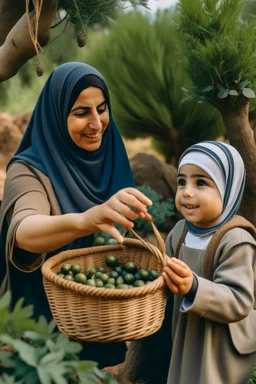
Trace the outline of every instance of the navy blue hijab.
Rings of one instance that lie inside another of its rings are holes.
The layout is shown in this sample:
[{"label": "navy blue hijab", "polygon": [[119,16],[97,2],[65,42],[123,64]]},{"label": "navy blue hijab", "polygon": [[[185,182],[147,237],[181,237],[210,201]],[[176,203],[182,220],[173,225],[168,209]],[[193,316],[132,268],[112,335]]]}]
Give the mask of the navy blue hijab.
[{"label": "navy blue hijab", "polygon": [[[82,212],[97,204],[103,203],[120,189],[127,187],[134,187],[135,185],[124,145],[117,127],[112,116],[109,94],[105,80],[97,70],[89,65],[77,62],[71,62],[59,66],[49,77],[40,95],[20,146],[8,165],[15,161],[20,160],[30,164],[49,177],[61,209],[63,213],[77,213]],[[110,116],[110,120],[107,128],[104,133],[100,148],[92,152],[79,148],[72,140],[68,132],[67,123],[67,118],[71,108],[82,90],[91,85],[96,86],[102,89],[108,105]]]}]

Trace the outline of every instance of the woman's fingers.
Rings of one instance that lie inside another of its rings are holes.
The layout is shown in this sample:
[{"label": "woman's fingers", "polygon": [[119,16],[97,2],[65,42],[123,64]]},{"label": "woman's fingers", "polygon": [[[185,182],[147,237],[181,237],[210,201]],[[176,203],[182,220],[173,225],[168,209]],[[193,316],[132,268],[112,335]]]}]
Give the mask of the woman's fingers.
[{"label": "woman's fingers", "polygon": [[127,188],[122,190],[121,190],[104,203],[100,205],[92,207],[91,210],[90,221],[93,227],[98,231],[102,231],[106,232],[115,238],[117,241],[122,242],[123,238],[119,231],[115,228],[114,223],[118,224],[129,230],[134,227],[133,221],[139,216],[148,221],[152,221],[152,216],[147,213],[147,206],[152,204],[151,200],[149,199],[139,191],[134,188]]},{"label": "woman's fingers", "polygon": [[108,200],[105,204],[112,209],[118,212],[130,220],[135,220],[139,216],[143,218],[148,221],[152,221],[152,216],[147,213],[147,206],[152,204],[151,200],[149,199],[139,191],[135,189],[131,188],[127,188],[118,192]]},{"label": "woman's fingers", "polygon": [[101,225],[101,231],[107,233],[113,238],[114,238],[121,244],[122,244],[124,239],[123,237],[114,225],[108,224],[105,224]]},{"label": "woman's fingers", "polygon": [[127,197],[134,197],[142,203],[143,205],[150,206],[152,205],[152,201],[146,196],[138,190],[135,188],[126,188],[122,190],[123,192],[127,193]]},{"label": "woman's fingers", "polygon": [[117,199],[125,205],[135,208],[136,212],[141,212],[146,214],[147,212],[147,206],[151,206],[153,202],[149,199],[139,191],[135,189],[131,188],[127,188],[125,189],[120,191],[115,194],[110,200],[115,199]]},{"label": "woman's fingers", "polygon": [[152,216],[150,214],[142,212],[136,212],[138,216],[139,216],[144,219],[150,222],[151,221],[153,220]]}]

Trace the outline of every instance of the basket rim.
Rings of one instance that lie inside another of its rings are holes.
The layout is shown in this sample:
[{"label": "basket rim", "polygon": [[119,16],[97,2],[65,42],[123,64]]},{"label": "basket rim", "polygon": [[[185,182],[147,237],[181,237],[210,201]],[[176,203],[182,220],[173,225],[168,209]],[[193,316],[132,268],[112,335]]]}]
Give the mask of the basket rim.
[{"label": "basket rim", "polygon": [[[50,282],[59,287],[68,290],[70,290],[83,296],[91,296],[103,298],[111,298],[122,299],[126,298],[139,297],[155,291],[164,287],[165,283],[164,278],[160,276],[149,284],[145,284],[144,286],[130,288],[126,290],[110,289],[101,289],[98,287],[94,287],[86,285],[80,284],[76,282],[66,280],[56,274],[52,269],[55,265],[68,259],[70,260],[81,255],[91,254],[117,250],[136,246],[142,249],[146,249],[139,240],[133,239],[124,239],[123,245],[120,244],[116,245],[107,245],[76,249],[63,251],[51,257],[43,263],[41,270],[43,277],[43,283],[46,284],[46,281]],[[161,260],[152,252],[152,256],[156,257],[161,264]],[[161,252],[154,245],[150,244],[154,248],[159,252]],[[169,257],[164,254],[165,259]],[[163,266],[165,265],[162,261]]]}]

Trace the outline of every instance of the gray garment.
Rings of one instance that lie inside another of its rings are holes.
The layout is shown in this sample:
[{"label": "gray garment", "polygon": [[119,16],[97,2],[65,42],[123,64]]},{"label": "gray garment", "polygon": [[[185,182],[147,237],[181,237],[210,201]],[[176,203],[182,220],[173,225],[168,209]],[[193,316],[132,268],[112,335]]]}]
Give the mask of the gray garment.
[{"label": "gray garment", "polygon": [[[213,282],[202,277],[202,268],[205,251],[190,248],[182,244],[179,257],[192,269],[198,280],[198,288],[193,303],[183,311],[181,309],[183,297],[175,295],[174,300],[172,325],[173,329],[172,340],[173,346],[167,384],[247,384],[256,358],[256,324],[255,297],[256,262],[256,242],[248,232],[239,228],[234,228],[227,232],[223,237],[216,251],[216,256],[214,262],[214,271]],[[184,219],[175,226],[166,241],[168,255],[172,257],[184,226]]]}]

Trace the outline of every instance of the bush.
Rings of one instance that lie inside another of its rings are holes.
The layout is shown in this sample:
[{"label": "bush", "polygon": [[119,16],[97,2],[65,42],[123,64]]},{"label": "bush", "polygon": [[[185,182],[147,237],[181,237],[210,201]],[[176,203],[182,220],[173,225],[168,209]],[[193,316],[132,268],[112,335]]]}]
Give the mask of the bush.
[{"label": "bush", "polygon": [[256,363],[255,363],[253,372],[250,379],[248,384],[256,384]]},{"label": "bush", "polygon": [[51,383],[60,384],[97,384],[100,382],[106,384],[118,384],[110,372],[102,372],[97,367],[97,363],[92,361],[79,361],[79,353],[82,349],[81,343],[70,341],[67,336],[57,331],[55,321],[48,323],[42,315],[37,322],[32,318],[33,312],[33,306],[29,306],[23,307],[24,298],[18,300],[12,312],[8,309],[11,301],[11,294],[9,290],[0,300],[0,366],[1,370],[0,379],[0,384],[47,384]]}]

